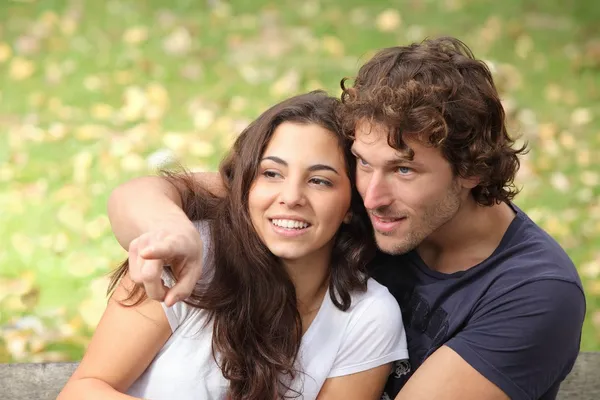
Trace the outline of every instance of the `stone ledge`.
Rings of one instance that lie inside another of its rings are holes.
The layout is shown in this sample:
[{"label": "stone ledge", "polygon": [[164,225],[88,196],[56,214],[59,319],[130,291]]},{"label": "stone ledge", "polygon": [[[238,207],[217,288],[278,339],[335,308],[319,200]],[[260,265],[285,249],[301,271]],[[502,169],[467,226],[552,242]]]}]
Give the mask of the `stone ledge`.
[{"label": "stone ledge", "polygon": [[[0,399],[5,400],[54,400],[78,364],[74,363],[42,363],[0,364]],[[600,400],[600,353],[581,353],[572,372],[562,386],[558,400]]]}]

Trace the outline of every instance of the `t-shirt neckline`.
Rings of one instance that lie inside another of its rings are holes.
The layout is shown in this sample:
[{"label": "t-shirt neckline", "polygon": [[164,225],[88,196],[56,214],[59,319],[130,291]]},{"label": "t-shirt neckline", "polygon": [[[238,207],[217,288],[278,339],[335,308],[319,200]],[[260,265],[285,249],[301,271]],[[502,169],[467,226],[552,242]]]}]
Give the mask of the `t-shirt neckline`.
[{"label": "t-shirt neckline", "polygon": [[330,287],[328,287],[318,311],[317,314],[311,323],[307,330],[302,337],[301,343],[301,347],[303,347],[309,343],[312,339],[316,333],[314,333],[318,330],[316,327],[324,317],[323,316],[332,303],[330,296]]},{"label": "t-shirt neckline", "polygon": [[498,245],[489,257],[468,269],[448,274],[436,271],[428,267],[426,263],[422,259],[416,250],[412,250],[408,255],[416,267],[424,273],[438,279],[448,279],[459,278],[466,274],[474,271],[488,260],[493,257],[506,246],[507,242],[513,238],[514,234],[521,226],[525,219],[525,213],[513,203],[509,202],[508,204],[515,213],[515,217],[510,223]]}]

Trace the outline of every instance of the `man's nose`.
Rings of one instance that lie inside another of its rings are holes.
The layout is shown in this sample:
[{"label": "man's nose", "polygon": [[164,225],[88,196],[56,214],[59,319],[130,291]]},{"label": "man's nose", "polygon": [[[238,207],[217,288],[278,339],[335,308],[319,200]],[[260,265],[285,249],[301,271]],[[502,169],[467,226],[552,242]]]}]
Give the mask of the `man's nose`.
[{"label": "man's nose", "polygon": [[392,200],[391,191],[389,185],[382,173],[375,172],[371,175],[365,192],[363,198],[364,204],[366,208],[371,210],[376,209],[390,205]]}]

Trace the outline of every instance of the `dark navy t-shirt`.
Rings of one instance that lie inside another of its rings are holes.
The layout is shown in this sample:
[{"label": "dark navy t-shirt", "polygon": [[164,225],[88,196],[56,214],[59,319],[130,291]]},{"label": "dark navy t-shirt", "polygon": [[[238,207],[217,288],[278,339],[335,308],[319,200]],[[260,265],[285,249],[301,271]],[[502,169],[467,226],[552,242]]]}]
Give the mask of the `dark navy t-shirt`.
[{"label": "dark navy t-shirt", "polygon": [[415,251],[399,256],[379,255],[371,267],[373,277],[389,289],[401,306],[408,342],[410,361],[397,364],[386,386],[384,398],[393,399],[405,383],[426,358],[442,345],[450,347],[475,369],[505,392],[513,400],[552,400],[556,398],[560,383],[570,371],[578,354],[585,311],[585,300],[581,283],[574,265],[562,248],[519,209],[513,205],[516,215],[495,252],[485,261],[467,270],[451,274],[443,274],[429,269]]}]

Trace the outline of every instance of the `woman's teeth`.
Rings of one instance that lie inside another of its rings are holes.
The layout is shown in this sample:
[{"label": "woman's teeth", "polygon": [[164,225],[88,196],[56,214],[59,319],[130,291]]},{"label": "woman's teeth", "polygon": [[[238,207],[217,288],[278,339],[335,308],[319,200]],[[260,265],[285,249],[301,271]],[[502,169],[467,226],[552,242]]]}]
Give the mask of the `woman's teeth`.
[{"label": "woman's teeth", "polygon": [[271,220],[272,224],[276,225],[276,226],[288,229],[303,229],[308,227],[309,225],[308,223],[295,220],[279,219],[275,219]]}]

